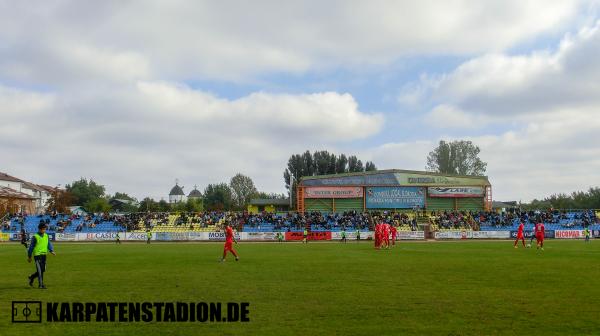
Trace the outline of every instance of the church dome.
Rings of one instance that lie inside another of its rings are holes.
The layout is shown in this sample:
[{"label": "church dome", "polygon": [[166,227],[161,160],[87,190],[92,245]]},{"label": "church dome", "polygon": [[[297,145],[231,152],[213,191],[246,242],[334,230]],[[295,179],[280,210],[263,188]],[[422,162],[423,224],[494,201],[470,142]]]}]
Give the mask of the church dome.
[{"label": "church dome", "polygon": [[169,196],[173,196],[177,195],[178,196],[180,195],[185,196],[185,195],[182,188],[177,184],[170,190]]},{"label": "church dome", "polygon": [[189,192],[188,198],[201,198],[202,196],[201,192],[195,187],[190,193]]}]

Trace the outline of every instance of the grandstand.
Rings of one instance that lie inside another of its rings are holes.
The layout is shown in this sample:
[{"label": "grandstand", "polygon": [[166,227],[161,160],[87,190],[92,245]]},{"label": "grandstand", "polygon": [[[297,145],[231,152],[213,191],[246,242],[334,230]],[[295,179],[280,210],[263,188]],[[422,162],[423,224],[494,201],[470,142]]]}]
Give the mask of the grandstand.
[{"label": "grandstand", "polygon": [[48,226],[48,232],[61,232],[65,233],[84,232],[106,232],[119,231],[125,228],[112,220],[105,220],[100,216],[87,219],[85,217],[60,214],[55,216],[46,215],[34,216],[17,216],[10,219],[9,227],[3,227],[3,232],[15,232],[21,229],[21,224],[27,232],[36,232],[39,224],[43,220]]},{"label": "grandstand", "polygon": [[306,228],[314,232],[338,232],[342,230],[351,231],[371,231],[374,222],[384,221],[397,227],[399,231],[417,231],[428,225],[429,232],[448,231],[512,231],[517,229],[520,222],[524,222],[526,229],[531,228],[540,217],[544,222],[547,230],[580,230],[587,227],[592,230],[600,230],[599,213],[591,210],[567,211],[554,211],[542,212],[538,211],[522,212],[486,212],[456,211],[432,212],[421,217],[421,212],[399,212],[387,211],[366,213],[352,212],[339,213],[314,211],[310,213],[264,213],[256,214],[224,212],[186,213],[154,213],[105,216],[52,215],[14,216],[5,221],[2,226],[2,233],[16,233],[23,227],[29,233],[36,231],[39,223],[43,220],[48,226],[48,233],[105,232],[127,231],[132,232],[212,232],[219,231],[225,222],[231,223],[239,232],[301,232]]},{"label": "grandstand", "polygon": [[591,210],[580,210],[578,211],[550,211],[546,212],[534,211],[523,213],[519,216],[511,215],[511,213],[491,213],[490,215],[477,218],[480,222],[481,230],[487,231],[502,230],[516,230],[522,221],[526,228],[532,228],[539,217],[542,217],[545,226],[547,230],[580,230],[586,227],[592,230],[600,229],[600,224],[598,224],[598,212]]}]

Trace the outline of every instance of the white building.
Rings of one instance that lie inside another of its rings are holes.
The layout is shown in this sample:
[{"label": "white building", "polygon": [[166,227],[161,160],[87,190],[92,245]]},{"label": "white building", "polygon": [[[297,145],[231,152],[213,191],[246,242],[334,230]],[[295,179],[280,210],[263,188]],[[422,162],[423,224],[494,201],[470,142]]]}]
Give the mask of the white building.
[{"label": "white building", "polygon": [[177,182],[176,183],[176,184],[171,190],[169,194],[169,203],[176,203],[185,202],[187,201],[187,197],[186,197],[182,187],[179,186]]},{"label": "white building", "polygon": [[8,188],[27,195],[32,197],[36,200],[34,201],[35,207],[35,213],[42,213],[46,210],[46,206],[48,199],[50,199],[52,195],[49,189],[26,181],[12,176],[5,173],[0,172],[0,186]]}]

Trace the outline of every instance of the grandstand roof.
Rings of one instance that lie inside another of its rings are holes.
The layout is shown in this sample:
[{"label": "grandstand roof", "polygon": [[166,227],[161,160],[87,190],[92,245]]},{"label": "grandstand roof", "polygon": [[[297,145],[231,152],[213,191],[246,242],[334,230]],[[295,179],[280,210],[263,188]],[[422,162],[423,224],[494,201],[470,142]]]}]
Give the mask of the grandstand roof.
[{"label": "grandstand roof", "polygon": [[169,196],[175,195],[179,196],[180,195],[185,196],[184,192],[183,191],[182,187],[180,187],[176,182],[176,184],[171,190],[169,194]]},{"label": "grandstand roof", "polygon": [[372,185],[409,185],[448,186],[462,185],[465,186],[486,186],[490,184],[487,176],[458,175],[437,173],[433,172],[393,169],[383,170],[335,174],[326,175],[308,176],[302,177],[300,181],[301,185],[306,186],[349,186]]}]

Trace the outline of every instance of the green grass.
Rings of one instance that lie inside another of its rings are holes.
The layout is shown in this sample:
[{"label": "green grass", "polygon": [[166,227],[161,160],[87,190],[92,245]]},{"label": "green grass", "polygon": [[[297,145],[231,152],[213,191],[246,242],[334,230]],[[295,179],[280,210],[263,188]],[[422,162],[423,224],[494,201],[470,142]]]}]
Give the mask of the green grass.
[{"label": "green grass", "polygon": [[[25,277],[33,271],[33,266],[26,263],[24,247],[16,244],[0,244],[0,335],[181,335],[514,335],[600,335],[600,242],[564,241],[548,240],[546,250],[538,253],[535,249],[512,249],[512,242],[403,242],[390,251],[375,251],[369,243],[313,243],[306,245],[295,243],[242,243],[236,246],[242,258],[240,262],[217,263],[223,245],[210,243],[184,244],[84,244],[55,243],[58,256],[50,256],[46,280],[49,290],[30,289]],[[174,301],[250,302],[250,323],[72,323],[10,324],[11,300],[39,300],[43,302]]]}]

